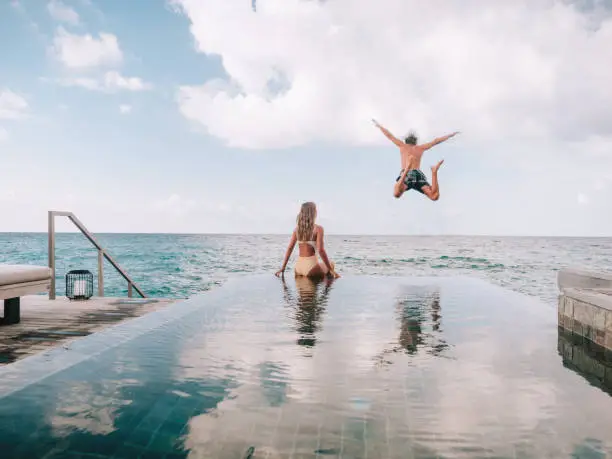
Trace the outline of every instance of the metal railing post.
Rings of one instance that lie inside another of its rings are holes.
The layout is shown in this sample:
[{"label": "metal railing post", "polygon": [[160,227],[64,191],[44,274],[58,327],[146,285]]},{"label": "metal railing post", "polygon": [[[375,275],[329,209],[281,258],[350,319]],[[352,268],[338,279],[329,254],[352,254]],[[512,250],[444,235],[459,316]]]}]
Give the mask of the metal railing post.
[{"label": "metal railing post", "polygon": [[54,214],[51,210],[48,213],[48,265],[52,272],[52,276],[51,280],[49,293],[48,298],[53,301],[56,297],[56,290],[55,267],[55,235]]},{"label": "metal railing post", "polygon": [[[99,242],[95,238],[72,212],[58,211],[48,211],[49,225],[48,229],[49,247],[49,266],[55,274],[55,235],[54,216],[61,216],[69,218],[72,222],[91,243],[98,251],[98,296],[104,297],[104,283],[103,268],[105,258],[111,265],[128,283],[128,296],[131,297],[134,289],[142,298],[148,298],[139,287],[114,259],[111,255],[106,252]],[[55,277],[52,277],[49,295],[49,299],[55,299],[56,293]]]},{"label": "metal railing post", "polygon": [[103,250],[98,250],[98,296],[103,298],[104,294],[104,275],[103,271],[104,259],[104,254]]}]

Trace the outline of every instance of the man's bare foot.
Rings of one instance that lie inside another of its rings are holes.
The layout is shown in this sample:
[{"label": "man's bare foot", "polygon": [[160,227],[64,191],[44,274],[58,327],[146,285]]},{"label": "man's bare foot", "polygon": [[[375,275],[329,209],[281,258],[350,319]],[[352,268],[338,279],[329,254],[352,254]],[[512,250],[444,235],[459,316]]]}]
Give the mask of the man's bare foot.
[{"label": "man's bare foot", "polygon": [[444,160],[440,160],[436,165],[432,166],[431,167],[432,173],[436,173],[441,166],[444,162]]}]

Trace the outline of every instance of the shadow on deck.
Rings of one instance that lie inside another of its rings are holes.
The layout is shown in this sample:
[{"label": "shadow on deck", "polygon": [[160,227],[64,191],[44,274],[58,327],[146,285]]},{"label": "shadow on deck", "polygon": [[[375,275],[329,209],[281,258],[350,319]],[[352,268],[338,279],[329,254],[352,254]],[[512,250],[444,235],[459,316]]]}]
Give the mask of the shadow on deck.
[{"label": "shadow on deck", "polygon": [[8,364],[71,340],[94,333],[114,324],[140,316],[164,307],[176,301],[175,299],[131,299],[127,298],[95,297],[87,301],[69,301],[66,297],[50,301],[45,295],[24,296],[21,301],[21,323],[12,325],[0,326],[0,365]]}]

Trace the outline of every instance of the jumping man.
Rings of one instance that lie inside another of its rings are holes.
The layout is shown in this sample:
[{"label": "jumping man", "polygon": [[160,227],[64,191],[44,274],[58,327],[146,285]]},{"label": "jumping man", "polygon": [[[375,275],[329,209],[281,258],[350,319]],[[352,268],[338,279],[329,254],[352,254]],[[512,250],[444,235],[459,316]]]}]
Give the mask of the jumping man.
[{"label": "jumping man", "polygon": [[401,171],[394,186],[394,198],[400,198],[404,192],[410,189],[414,189],[425,195],[433,201],[439,200],[439,190],[437,173],[444,160],[439,161],[436,165],[431,167],[432,175],[432,185],[429,184],[425,175],[420,169],[422,156],[425,151],[441,143],[458,134],[457,132],[441,137],[437,138],[430,142],[421,145],[417,145],[417,138],[414,133],[410,133],[404,141],[399,140],[385,128],[380,125],[376,120],[373,120],[375,126],[379,128],[386,137],[399,147],[401,156]]}]

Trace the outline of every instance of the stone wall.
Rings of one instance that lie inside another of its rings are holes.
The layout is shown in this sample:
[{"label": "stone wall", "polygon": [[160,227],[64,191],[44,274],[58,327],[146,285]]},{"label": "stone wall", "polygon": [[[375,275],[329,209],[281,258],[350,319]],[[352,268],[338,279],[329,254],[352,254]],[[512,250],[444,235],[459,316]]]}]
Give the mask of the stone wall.
[{"label": "stone wall", "polygon": [[[612,277],[609,285],[604,282],[608,276],[604,276],[597,274],[590,274],[584,271],[576,271],[564,270],[559,275],[559,286],[561,290],[558,306],[558,323],[562,328],[587,339],[608,350],[612,350]],[[598,285],[593,288],[584,288],[589,285]]]}]

